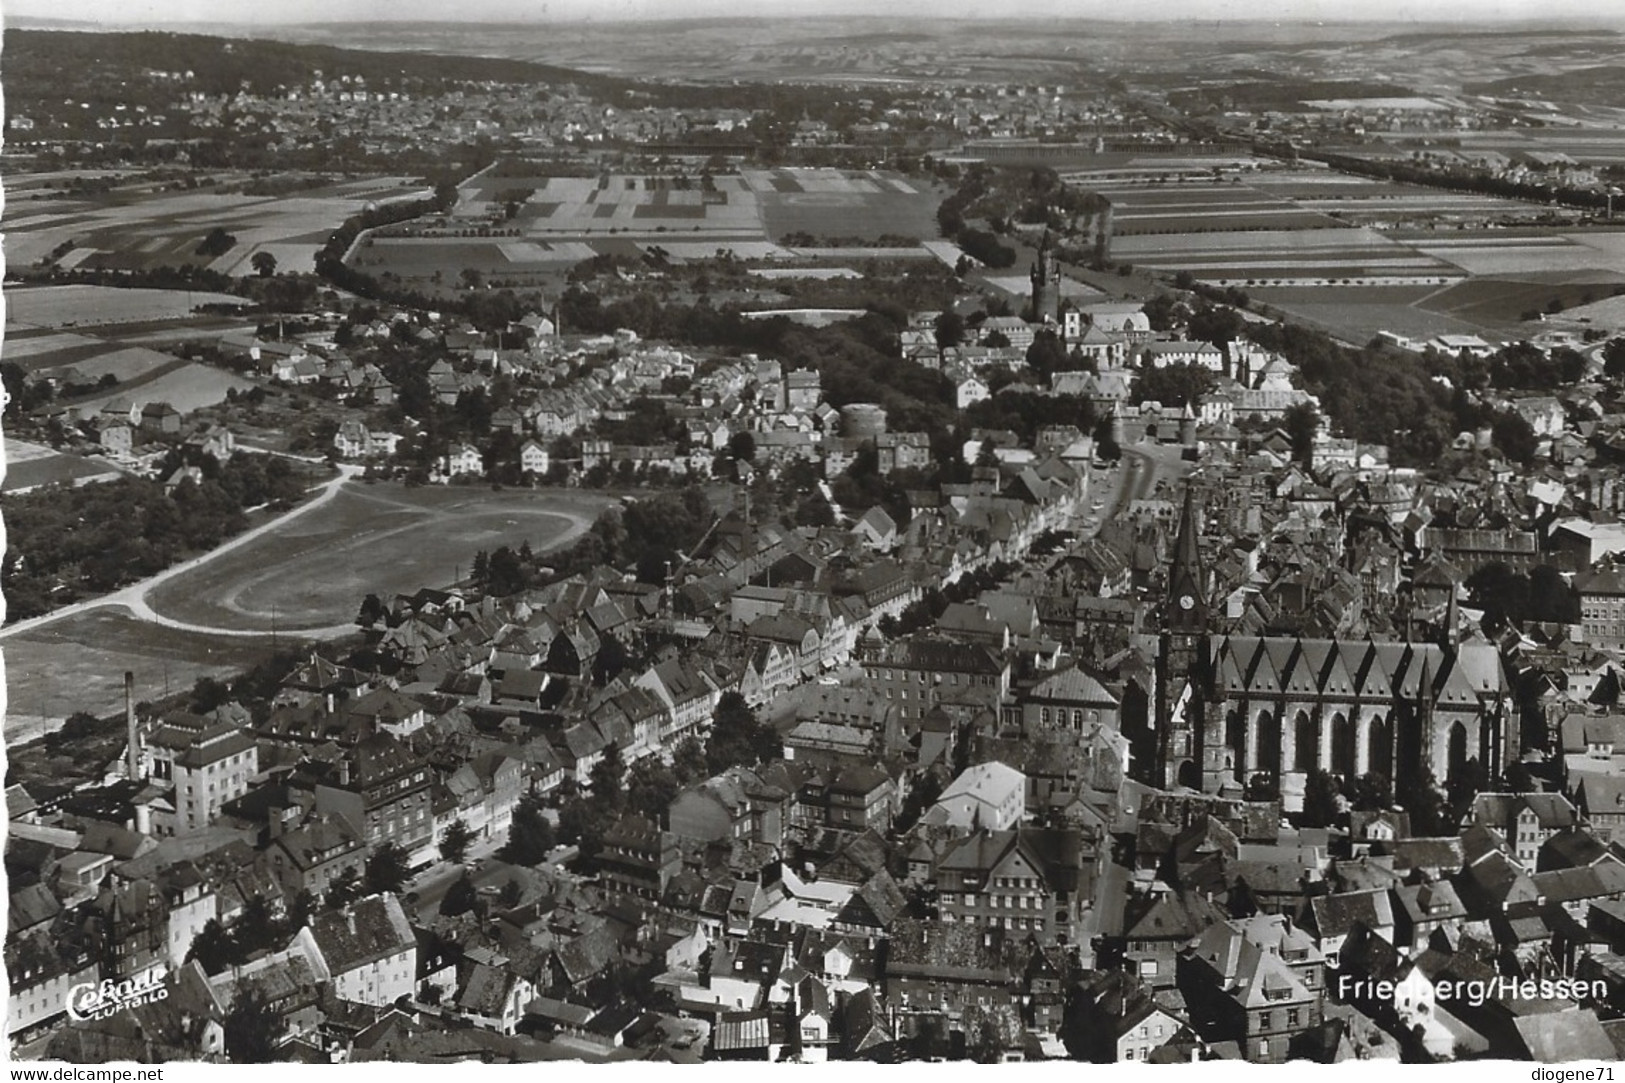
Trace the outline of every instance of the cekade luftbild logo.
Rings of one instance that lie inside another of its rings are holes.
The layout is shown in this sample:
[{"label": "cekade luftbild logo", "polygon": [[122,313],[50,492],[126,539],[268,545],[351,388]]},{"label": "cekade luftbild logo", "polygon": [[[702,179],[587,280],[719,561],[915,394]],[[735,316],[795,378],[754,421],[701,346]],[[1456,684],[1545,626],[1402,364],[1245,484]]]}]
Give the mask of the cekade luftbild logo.
[{"label": "cekade luftbild logo", "polygon": [[108,1018],[122,1010],[166,998],[168,994],[166,985],[167,969],[160,965],[134,978],[119,982],[105,979],[99,983],[85,983],[75,986],[68,992],[67,1009],[70,1018],[78,1022]]}]

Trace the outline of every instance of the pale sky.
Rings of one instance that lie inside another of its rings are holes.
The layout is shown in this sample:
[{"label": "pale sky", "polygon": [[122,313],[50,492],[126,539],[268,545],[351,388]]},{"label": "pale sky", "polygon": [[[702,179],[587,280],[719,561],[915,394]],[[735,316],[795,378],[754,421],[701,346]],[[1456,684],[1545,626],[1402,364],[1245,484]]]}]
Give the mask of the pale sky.
[{"label": "pale sky", "polygon": [[[877,7],[873,0],[463,0],[455,5],[438,0],[46,0],[2,0],[5,16],[76,20],[120,27],[237,23],[245,25],[337,21],[482,21],[497,22],[632,21],[727,16],[815,16],[820,14],[1010,18],[1012,6],[977,0],[895,0]],[[1321,21],[1379,20],[1413,22],[1466,21],[1470,26],[1505,20],[1625,22],[1617,0],[1079,0],[1027,0],[1017,8],[1028,15],[1121,20],[1198,19]]]}]

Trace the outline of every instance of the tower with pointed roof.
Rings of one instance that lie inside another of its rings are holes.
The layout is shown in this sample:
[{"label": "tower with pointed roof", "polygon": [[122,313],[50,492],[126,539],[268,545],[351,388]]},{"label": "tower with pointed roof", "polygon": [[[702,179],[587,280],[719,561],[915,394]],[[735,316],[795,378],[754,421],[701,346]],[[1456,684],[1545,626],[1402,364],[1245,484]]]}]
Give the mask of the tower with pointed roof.
[{"label": "tower with pointed roof", "polygon": [[1200,552],[1194,490],[1187,484],[1161,608],[1155,721],[1163,786],[1195,785],[1199,776],[1206,783],[1209,765],[1202,763],[1198,737],[1203,696],[1183,694],[1188,685],[1199,684],[1201,656],[1210,624],[1205,572]]},{"label": "tower with pointed roof", "polygon": [[1060,322],[1060,273],[1058,265],[1051,255],[1049,234],[1046,230],[1040,242],[1036,259],[1030,270],[1030,279],[1032,287],[1031,322],[1041,324],[1048,318]]}]

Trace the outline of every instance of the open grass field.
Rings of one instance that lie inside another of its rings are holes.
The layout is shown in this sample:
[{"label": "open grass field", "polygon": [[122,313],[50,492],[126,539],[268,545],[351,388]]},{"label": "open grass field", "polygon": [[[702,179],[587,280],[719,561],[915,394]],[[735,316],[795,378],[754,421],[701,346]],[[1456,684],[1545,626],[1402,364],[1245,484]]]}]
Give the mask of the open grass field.
[{"label": "open grass field", "polygon": [[405,488],[397,484],[351,484],[330,503],[191,572],[176,576],[153,591],[147,601],[159,615],[188,623],[243,630],[314,628],[343,623],[352,618],[366,593],[390,594],[446,584],[468,574],[475,551],[528,542],[537,553],[570,542],[583,531],[612,499],[589,493],[454,487]]},{"label": "open grass field", "polygon": [[253,386],[250,382],[228,372],[200,364],[169,358],[169,368],[157,370],[155,376],[140,379],[92,397],[72,400],[72,404],[84,412],[98,410],[113,398],[122,398],[133,403],[166,402],[183,414],[220,403],[226,399],[228,390],[244,391]]},{"label": "open grass field", "polygon": [[1,492],[15,492],[58,482],[80,483],[118,476],[118,472],[102,462],[97,462],[74,455],[62,454],[50,448],[13,439],[7,439],[4,444],[5,474]]},{"label": "open grass field", "polygon": [[1578,280],[1564,276],[1477,277],[1432,295],[1420,305],[1428,310],[1484,326],[1508,328],[1522,322],[1528,313],[1547,311],[1554,301],[1563,311],[1603,300],[1620,291],[1625,291],[1625,272],[1599,276],[1583,276]]},{"label": "open grass field", "polygon": [[8,338],[9,349],[10,327],[53,329],[106,327],[116,325],[187,319],[198,306],[209,304],[244,304],[244,298],[201,291],[169,290],[86,285],[11,287],[6,288]]},{"label": "open grass field", "polygon": [[[201,675],[223,678],[247,669],[273,653],[273,640],[229,638],[181,631],[140,622],[121,612],[103,608],[67,618],[0,642],[0,658],[4,661],[6,698],[4,733],[8,742],[20,742],[39,736],[48,725],[54,729],[69,714],[82,710],[102,715],[117,711],[123,704],[123,672],[134,672],[136,698],[150,700],[190,687]],[[287,649],[288,640],[276,645]]]},{"label": "open grass field", "polygon": [[1484,334],[1485,325],[1421,307],[1424,302],[1445,287],[1425,285],[1421,286],[1321,287],[1267,287],[1248,290],[1255,299],[1350,343],[1363,344],[1384,330],[1422,340],[1441,334]]}]

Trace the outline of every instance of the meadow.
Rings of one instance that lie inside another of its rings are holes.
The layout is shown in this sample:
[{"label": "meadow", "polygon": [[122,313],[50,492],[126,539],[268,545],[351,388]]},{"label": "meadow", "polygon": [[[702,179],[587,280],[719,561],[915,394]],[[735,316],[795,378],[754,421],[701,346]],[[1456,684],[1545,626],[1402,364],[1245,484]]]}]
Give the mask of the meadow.
[{"label": "meadow", "polygon": [[11,493],[59,482],[83,483],[119,476],[106,462],[98,462],[75,455],[63,454],[44,446],[8,438],[4,443],[4,481],[0,491]]},{"label": "meadow", "polygon": [[406,488],[395,483],[351,483],[335,499],[269,534],[163,583],[149,594],[148,603],[161,616],[191,624],[252,632],[325,627],[350,621],[367,592],[387,597],[429,586],[443,586],[469,574],[473,553],[528,542],[537,553],[568,543],[585,530],[611,499],[590,493],[494,489],[462,486]]},{"label": "meadow", "polygon": [[0,656],[4,659],[6,702],[4,731],[7,742],[16,743],[37,737],[77,710],[105,716],[123,707],[123,672],[134,672],[136,699],[149,701],[189,688],[198,677],[229,678],[268,658],[278,645],[287,649],[290,641],[216,636],[152,625],[111,609],[98,609],[65,618],[0,641]]}]

